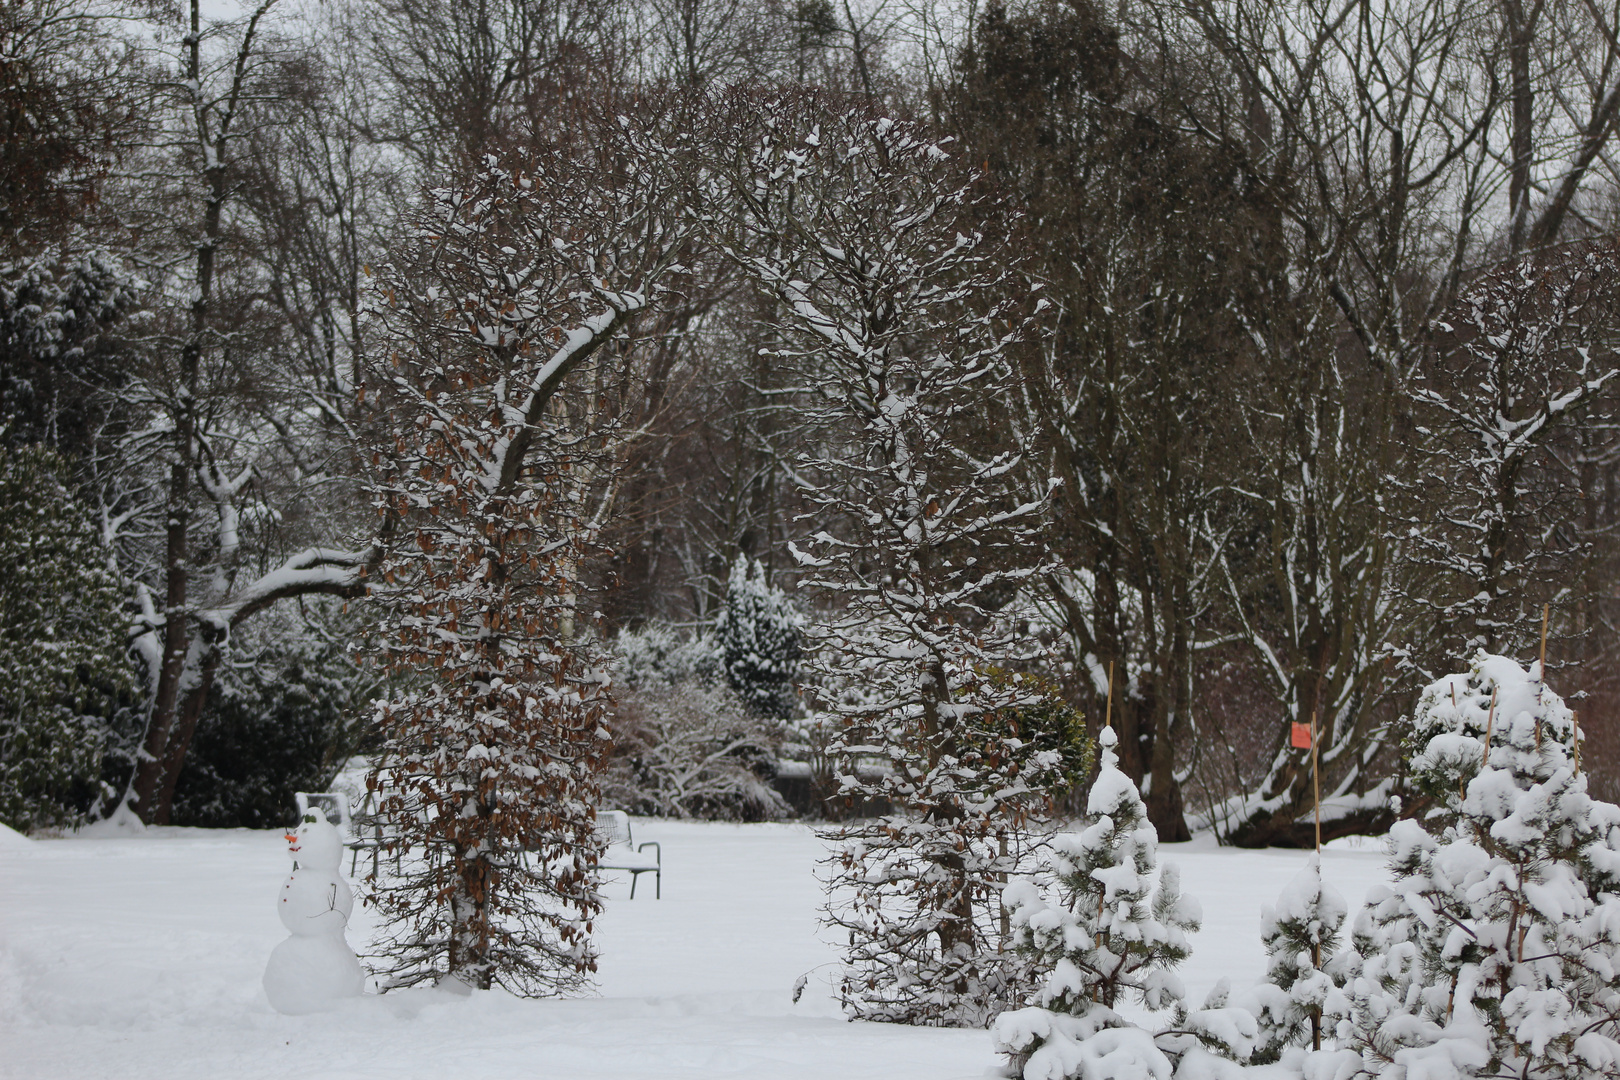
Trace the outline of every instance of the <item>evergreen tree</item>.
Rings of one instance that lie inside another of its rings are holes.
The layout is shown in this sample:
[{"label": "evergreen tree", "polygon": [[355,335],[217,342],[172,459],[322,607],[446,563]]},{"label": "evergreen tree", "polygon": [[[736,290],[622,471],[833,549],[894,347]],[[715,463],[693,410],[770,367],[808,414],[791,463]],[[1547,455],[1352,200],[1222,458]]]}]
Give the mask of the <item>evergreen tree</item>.
[{"label": "evergreen tree", "polygon": [[1110,726],[1098,735],[1103,760],[1087,802],[1087,826],[1079,833],[1058,834],[1051,842],[1052,900],[1033,881],[1010,884],[1004,893],[1018,949],[1033,957],[1044,979],[1031,1007],[1004,1013],[996,1019],[993,1031],[998,1048],[1010,1054],[1030,1080],[1081,1076],[1084,1062],[1102,1054],[1123,1052],[1136,1061],[1126,1075],[1161,1075],[1169,1070],[1169,1060],[1151,1034],[1129,1023],[1115,1009],[1130,999],[1153,1011],[1181,1005],[1186,992],[1174,969],[1190,955],[1187,935],[1198,929],[1202,913],[1196,900],[1181,893],[1177,868],[1157,861],[1157,835],[1135,784],[1119,768],[1116,733]]},{"label": "evergreen tree", "polygon": [[130,666],[123,649],[128,623],[117,582],[109,571],[93,522],[61,484],[61,459],[42,447],[9,448],[0,442],[0,593],[0,821],[21,830],[69,825],[78,820],[97,792],[106,724],[131,689]]},{"label": "evergreen tree", "polygon": [[1261,935],[1268,959],[1266,977],[1251,995],[1260,1038],[1252,1059],[1256,1064],[1276,1061],[1289,1045],[1320,1049],[1323,1037],[1334,1034],[1338,1020],[1349,1018],[1350,1003],[1343,990],[1353,970],[1353,954],[1337,952],[1348,908],[1342,896],[1322,879],[1319,853],[1312,853],[1306,867],[1287,886],[1275,906],[1263,906],[1261,913]]},{"label": "evergreen tree", "polygon": [[791,715],[797,703],[794,686],[800,653],[799,638],[800,619],[784,591],[766,581],[764,566],[757,560],[740,553],[731,569],[723,607],[712,631],[731,687],[749,708],[767,718],[784,719]]},{"label": "evergreen tree", "polygon": [[1509,658],[1480,653],[1467,674],[1446,677],[1425,688],[1409,726],[1410,774],[1439,804],[1430,819],[1444,825],[1432,833],[1416,820],[1399,821],[1391,832],[1393,887],[1375,891],[1355,925],[1356,948],[1363,958],[1363,976],[1353,984],[1354,1018],[1348,1033],[1370,1071],[1435,1078],[1501,1076],[1527,1078],[1620,1077],[1620,807],[1592,799],[1574,761],[1574,716],[1545,684],[1538,664],[1527,671]]},{"label": "evergreen tree", "polygon": [[[362,752],[361,739],[366,725],[351,720],[373,688],[370,671],[358,665],[342,639],[322,640],[302,619],[270,613],[268,623],[275,632],[260,634],[268,625],[262,621],[233,642],[232,652],[242,660],[223,669],[214,683],[176,787],[174,822],[188,826],[266,828],[283,826],[294,819],[296,791],[323,791],[350,755]],[[332,621],[335,613],[310,606],[311,617]]]},{"label": "evergreen tree", "polygon": [[1110,1010],[1133,995],[1151,1010],[1166,1008],[1185,997],[1174,969],[1190,955],[1186,935],[1197,930],[1202,916],[1197,901],[1180,893],[1179,873],[1173,864],[1158,864],[1156,831],[1149,822],[1137,786],[1119,768],[1114,729],[1106,728],[1098,736],[1104,757],[1087,801],[1088,827],[1053,838],[1051,867],[1066,901],[1051,907],[1030,882],[1008,887],[1006,898],[1019,945],[1039,956],[1050,973],[1040,994],[1043,1007],[1078,1015],[1098,1006]]}]

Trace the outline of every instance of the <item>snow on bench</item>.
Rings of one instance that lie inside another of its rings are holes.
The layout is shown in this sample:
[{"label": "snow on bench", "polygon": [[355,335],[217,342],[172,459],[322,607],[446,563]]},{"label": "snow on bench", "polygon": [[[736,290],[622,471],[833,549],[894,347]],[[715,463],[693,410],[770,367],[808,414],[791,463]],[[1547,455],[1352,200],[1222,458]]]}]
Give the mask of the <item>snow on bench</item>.
[{"label": "snow on bench", "polygon": [[[609,810],[598,812],[596,819],[596,829],[607,844],[598,865],[600,869],[625,871],[631,873],[631,887],[630,898],[634,898],[637,878],[643,873],[651,872],[655,874],[655,899],[661,899],[661,846],[655,841],[634,845],[629,816],[625,811]],[[644,854],[647,848],[654,848],[654,856],[650,858]]]}]

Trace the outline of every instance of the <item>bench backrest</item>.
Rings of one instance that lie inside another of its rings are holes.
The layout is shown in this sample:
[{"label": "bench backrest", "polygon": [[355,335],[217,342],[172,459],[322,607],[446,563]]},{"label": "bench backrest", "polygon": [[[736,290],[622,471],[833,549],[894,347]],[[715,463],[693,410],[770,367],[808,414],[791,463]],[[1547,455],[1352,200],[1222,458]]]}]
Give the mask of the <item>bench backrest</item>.
[{"label": "bench backrest", "polygon": [[[347,837],[352,829],[350,809],[347,795],[342,792],[330,791],[317,793],[307,792],[295,792],[295,798],[300,822],[313,806],[319,808],[328,821],[339,827],[342,835]],[[332,821],[334,814],[338,820]]]},{"label": "bench backrest", "polygon": [[596,828],[608,847],[621,845],[631,847],[632,840],[629,816],[625,811],[609,810],[598,812],[596,818]]}]

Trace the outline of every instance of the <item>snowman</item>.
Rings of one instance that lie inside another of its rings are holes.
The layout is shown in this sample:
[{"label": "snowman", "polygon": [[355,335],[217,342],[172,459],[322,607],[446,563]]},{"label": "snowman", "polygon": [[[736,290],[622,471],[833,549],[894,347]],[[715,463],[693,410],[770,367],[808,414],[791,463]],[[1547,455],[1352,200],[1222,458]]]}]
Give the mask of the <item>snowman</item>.
[{"label": "snowman", "polygon": [[327,1009],[340,999],[360,995],[365,980],[357,959],[345,940],[345,925],[354,905],[351,891],[339,872],[343,848],[339,832],[318,810],[307,813],[295,834],[287,835],[295,868],[280,890],[277,913],[292,935],[272,951],[262,982],[271,1004],[283,1014],[307,1014]]}]

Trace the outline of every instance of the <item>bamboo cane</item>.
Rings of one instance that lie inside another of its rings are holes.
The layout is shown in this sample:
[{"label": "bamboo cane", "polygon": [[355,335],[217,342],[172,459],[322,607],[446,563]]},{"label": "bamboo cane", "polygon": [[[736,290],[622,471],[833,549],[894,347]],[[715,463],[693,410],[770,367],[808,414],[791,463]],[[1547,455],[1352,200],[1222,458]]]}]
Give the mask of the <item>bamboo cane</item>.
[{"label": "bamboo cane", "polygon": [[1313,710],[1311,730],[1312,746],[1313,778],[1315,810],[1315,843],[1317,854],[1320,855],[1321,841],[1320,792],[1318,737],[1318,721],[1317,712]]},{"label": "bamboo cane", "polygon": [[1114,661],[1110,660],[1108,673],[1107,694],[1105,709],[1105,728],[1111,728],[1111,719],[1112,689],[1114,677]]},{"label": "bamboo cane", "polygon": [[1578,711],[1572,711],[1572,720],[1573,728],[1572,732],[1574,767],[1574,776],[1580,776],[1580,741]]},{"label": "bamboo cane", "polygon": [[1500,687],[1494,689],[1488,713],[1487,728],[1481,766],[1482,770],[1487,767],[1492,738],[1494,721],[1494,712]]}]

